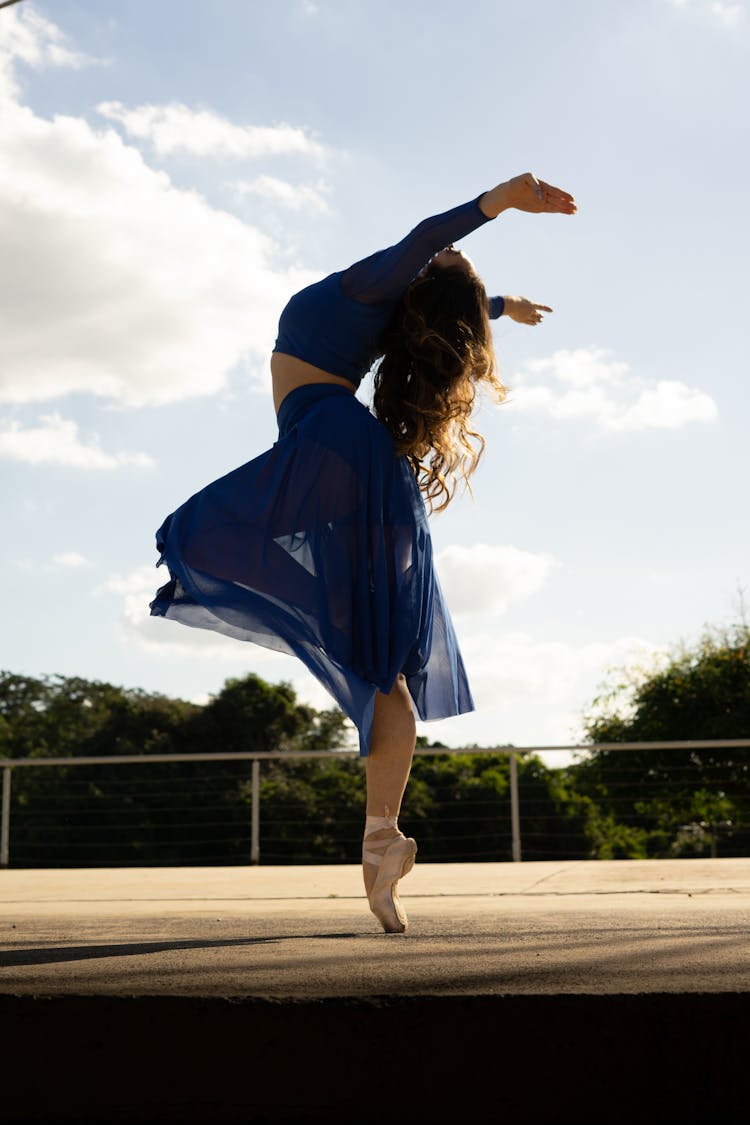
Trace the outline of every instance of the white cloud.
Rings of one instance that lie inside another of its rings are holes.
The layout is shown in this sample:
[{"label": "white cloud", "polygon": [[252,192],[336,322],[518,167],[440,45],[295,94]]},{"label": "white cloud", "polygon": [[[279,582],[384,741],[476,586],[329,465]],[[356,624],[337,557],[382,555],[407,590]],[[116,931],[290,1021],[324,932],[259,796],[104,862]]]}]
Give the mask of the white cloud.
[{"label": "white cloud", "polygon": [[64,552],[53,556],[53,563],[59,566],[71,568],[77,568],[88,567],[92,565],[90,561],[83,555],[77,552]]},{"label": "white cloud", "polygon": [[[690,422],[712,422],[719,416],[716,403],[708,394],[676,380],[659,380],[651,383],[630,374],[628,363],[613,359],[606,349],[590,347],[558,351],[551,356],[530,361],[523,370],[511,379],[512,392],[509,401],[512,407],[519,410],[543,412],[557,419],[588,418],[601,428],[611,431],[631,431],[649,429],[676,429]],[[543,384],[536,381],[540,376],[549,380]]]},{"label": "white cloud", "polygon": [[215,155],[242,159],[293,154],[317,158],[323,157],[324,147],[310,138],[304,130],[284,123],[274,126],[238,126],[210,110],[196,110],[177,102],[169,105],[143,105],[130,110],[118,101],[101,102],[97,107],[98,112],[107,119],[119,123],[132,138],[149,141],[159,155],[170,155],[176,152],[184,152],[199,156]]},{"label": "white cloud", "polygon": [[[314,279],[308,271],[276,270],[273,259],[277,249],[265,234],[231,215],[210,206],[197,192],[175,188],[166,174],[149,168],[137,150],[123,141],[114,130],[95,131],[83,119],[60,115],[48,120],[19,104],[6,82],[0,122],[0,241],[5,261],[13,265],[0,277],[0,402],[42,401],[79,390],[110,398],[127,405],[158,404],[217,392],[240,364],[249,372],[265,372],[279,313],[289,295]],[[12,18],[22,30],[6,47],[6,70],[10,51],[23,58],[43,53],[56,29],[29,16],[33,9]],[[276,141],[293,146],[293,129]]]},{"label": "white cloud", "polygon": [[588,390],[599,384],[617,385],[627,374],[630,366],[625,362],[608,359],[610,354],[606,349],[592,347],[576,349],[571,351],[560,350],[551,357],[530,360],[525,367],[531,375],[552,373],[557,380],[565,385],[574,389]]},{"label": "white cloud", "polygon": [[481,613],[485,615],[503,613],[510,605],[527,597],[541,589],[553,568],[560,565],[552,556],[525,551],[510,545],[491,545],[477,543],[470,546],[452,545],[440,551],[436,557],[436,568],[453,616]]},{"label": "white cloud", "polygon": [[608,429],[629,430],[652,428],[663,428],[676,429],[691,421],[708,422],[716,419],[718,412],[715,402],[708,394],[688,387],[681,382],[661,380],[651,389],[641,392],[636,402],[611,420]]},{"label": "white cloud", "polygon": [[740,21],[743,15],[743,6],[739,3],[732,3],[718,2],[718,0],[710,5],[711,13],[719,19],[725,26],[732,27],[736,26]]},{"label": "white cloud", "polygon": [[744,15],[744,4],[737,2],[725,2],[725,0],[714,0],[708,3],[703,0],[697,3],[693,0],[669,0],[673,8],[702,12],[714,17],[719,22],[725,26],[732,28],[738,26]]},{"label": "white cloud", "polygon": [[328,189],[324,183],[319,183],[315,186],[307,184],[295,184],[267,175],[261,175],[250,181],[240,181],[233,184],[236,195],[241,198],[249,195],[264,199],[294,210],[326,212],[329,208],[325,195]]},{"label": "white cloud", "polygon": [[[218,661],[225,666],[226,675],[244,676],[252,672],[271,683],[290,682],[299,701],[319,710],[329,709],[335,705],[329,693],[296,658],[250,643],[238,641],[203,629],[188,627],[168,619],[151,616],[149,606],[157,591],[169,578],[166,568],[143,566],[125,575],[113,575],[94,591],[97,596],[115,594],[121,597],[120,628],[123,641],[149,654],[195,663],[204,660],[213,666]],[[192,697],[192,702],[206,704],[210,696],[202,693]]]},{"label": "white cloud", "polygon": [[[518,746],[568,745],[581,739],[581,714],[589,706],[610,669],[646,662],[661,650],[649,640],[634,636],[622,636],[609,641],[580,644],[538,640],[522,632],[490,632],[485,629],[470,632],[461,627],[458,637],[478,711],[453,719],[420,725],[420,733],[456,745],[476,743],[485,746],[500,745],[510,742]],[[547,764],[562,765],[566,759],[550,756]]]},{"label": "white cloud", "polygon": [[[474,628],[468,618],[459,628],[459,639],[478,711],[469,715],[420,725],[420,733],[456,745],[473,742],[488,746],[510,741],[518,745],[568,744],[579,738],[580,712],[589,706],[610,669],[648,661],[659,649],[649,641],[637,636],[623,636],[610,641],[581,644],[539,640],[523,632],[488,629],[485,622]],[[120,623],[122,640],[146,653],[175,660],[221,662],[228,675],[244,675],[252,671],[271,682],[291,681],[299,699],[321,710],[333,705],[325,689],[293,658],[255,645],[231,640],[218,634],[150,616],[149,606],[158,586],[169,580],[165,569],[145,565],[125,575],[113,575],[95,591],[100,596],[115,594],[121,599]]]},{"label": "white cloud", "polygon": [[74,50],[69,46],[67,38],[57,26],[45,19],[32,7],[25,5],[23,9],[12,8],[3,12],[0,22],[0,99],[17,96],[18,88],[14,72],[14,61],[18,61],[35,69],[42,69],[48,66],[64,66],[76,69],[100,61]]},{"label": "white cloud", "polygon": [[98,437],[94,435],[85,443],[79,439],[77,422],[54,413],[40,417],[41,426],[24,428],[16,421],[0,421],[0,445],[0,456],[33,465],[52,464],[85,469],[111,469],[126,465],[134,465],[140,467],[151,467],[155,462],[145,453],[126,453],[108,454],[100,446]]},{"label": "white cloud", "polygon": [[[143,649],[176,657],[227,661],[247,669],[247,644],[204,629],[188,627],[164,618],[151,616],[149,606],[158,588],[170,580],[167,568],[145,565],[127,574],[114,574],[96,589],[97,594],[115,593],[122,598],[120,623],[125,641]],[[264,659],[273,662],[284,660],[284,656],[271,650],[259,649]]]},{"label": "white cloud", "polygon": [[497,705],[499,700],[512,704],[559,704],[568,701],[583,681],[600,681],[608,668],[644,658],[656,647],[641,638],[626,636],[610,642],[592,642],[578,646],[563,642],[539,641],[522,632],[489,632],[484,630],[467,633],[461,629],[461,647],[470,677],[473,693],[478,704],[486,706]]}]

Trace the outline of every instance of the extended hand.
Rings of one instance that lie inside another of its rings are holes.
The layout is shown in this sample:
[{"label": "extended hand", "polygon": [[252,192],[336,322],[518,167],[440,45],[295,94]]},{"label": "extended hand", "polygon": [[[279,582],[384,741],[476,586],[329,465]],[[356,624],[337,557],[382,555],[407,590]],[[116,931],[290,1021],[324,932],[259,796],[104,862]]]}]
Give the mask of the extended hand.
[{"label": "extended hand", "polygon": [[533,326],[539,324],[543,319],[542,313],[553,311],[550,307],[535,303],[524,297],[505,296],[503,313],[519,323]]},{"label": "extended hand", "polygon": [[503,184],[506,194],[506,206],[530,213],[559,213],[572,215],[578,211],[573,195],[538,179],[534,174],[529,172],[515,177]]}]

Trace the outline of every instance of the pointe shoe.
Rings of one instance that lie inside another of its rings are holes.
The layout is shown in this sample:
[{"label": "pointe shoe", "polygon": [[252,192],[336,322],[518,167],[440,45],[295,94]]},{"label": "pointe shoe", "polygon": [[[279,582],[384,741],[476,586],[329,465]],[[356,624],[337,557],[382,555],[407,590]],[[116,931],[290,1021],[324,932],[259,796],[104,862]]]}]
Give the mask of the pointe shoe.
[{"label": "pointe shoe", "polygon": [[[416,841],[412,838],[405,838],[402,834],[397,836],[378,840],[366,840],[367,850],[363,851],[363,860],[378,866],[377,876],[368,897],[371,910],[381,923],[386,933],[404,933],[408,924],[406,912],[398,896],[396,888],[397,881],[410,872],[414,866],[417,849]],[[369,849],[383,848],[382,854],[377,854]]]}]

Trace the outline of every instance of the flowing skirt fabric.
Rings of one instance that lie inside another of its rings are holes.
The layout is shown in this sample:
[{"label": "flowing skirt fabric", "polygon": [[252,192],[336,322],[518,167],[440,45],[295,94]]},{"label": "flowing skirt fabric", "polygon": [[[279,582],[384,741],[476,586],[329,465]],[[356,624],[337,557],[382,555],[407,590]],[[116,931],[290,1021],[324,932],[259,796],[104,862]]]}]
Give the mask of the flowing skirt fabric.
[{"label": "flowing skirt fabric", "polygon": [[271,449],[198,492],[166,519],[157,534],[158,565],[166,563],[172,580],[158,590],[150,612],[297,656],[326,688],[359,730],[361,755],[369,752],[376,690],[388,693],[402,672],[420,720],[444,718],[475,709],[451,620],[433,566],[432,547],[422,495],[406,458],[395,456],[390,433],[349,390],[329,383],[301,386],[284,397],[278,418],[279,437]]}]

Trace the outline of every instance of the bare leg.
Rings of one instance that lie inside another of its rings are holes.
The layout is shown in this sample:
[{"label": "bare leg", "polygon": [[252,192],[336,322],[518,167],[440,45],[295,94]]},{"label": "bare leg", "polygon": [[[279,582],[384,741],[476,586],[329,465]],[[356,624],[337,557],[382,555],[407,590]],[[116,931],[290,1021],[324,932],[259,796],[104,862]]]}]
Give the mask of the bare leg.
[{"label": "bare leg", "polygon": [[[379,817],[398,815],[411,768],[416,738],[416,727],[411,699],[403,675],[399,677],[389,695],[377,693],[370,753],[366,761],[367,799],[367,815]],[[363,872],[366,892],[369,894],[377,874],[377,867],[370,863],[363,863]],[[398,828],[385,828],[370,836],[371,841],[398,836]]]}]

